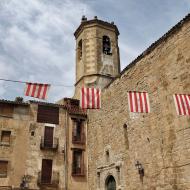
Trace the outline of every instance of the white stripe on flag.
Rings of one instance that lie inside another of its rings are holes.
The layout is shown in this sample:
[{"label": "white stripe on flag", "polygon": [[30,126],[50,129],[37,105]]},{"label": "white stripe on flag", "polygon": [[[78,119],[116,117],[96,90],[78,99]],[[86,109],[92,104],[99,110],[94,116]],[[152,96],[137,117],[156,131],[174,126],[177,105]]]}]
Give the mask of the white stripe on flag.
[{"label": "white stripe on flag", "polygon": [[146,93],[146,97],[148,109],[148,114],[150,111],[150,106],[149,97],[148,93]]}]

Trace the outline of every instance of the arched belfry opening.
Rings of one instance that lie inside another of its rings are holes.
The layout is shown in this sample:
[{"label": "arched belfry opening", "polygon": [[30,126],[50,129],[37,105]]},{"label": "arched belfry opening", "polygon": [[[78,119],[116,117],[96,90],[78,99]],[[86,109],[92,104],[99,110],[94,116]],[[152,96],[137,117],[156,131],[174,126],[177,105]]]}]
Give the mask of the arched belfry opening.
[{"label": "arched belfry opening", "polygon": [[82,53],[83,55],[82,48],[82,38],[78,43],[78,60],[80,61],[82,58]]},{"label": "arched belfry opening", "polygon": [[111,45],[110,38],[107,36],[103,36],[102,43],[103,43],[102,48],[103,46],[103,53],[107,55],[111,55],[112,54],[111,51]]},{"label": "arched belfry opening", "polygon": [[105,183],[105,189],[108,190],[116,190],[116,182],[113,176],[111,175],[107,177]]}]

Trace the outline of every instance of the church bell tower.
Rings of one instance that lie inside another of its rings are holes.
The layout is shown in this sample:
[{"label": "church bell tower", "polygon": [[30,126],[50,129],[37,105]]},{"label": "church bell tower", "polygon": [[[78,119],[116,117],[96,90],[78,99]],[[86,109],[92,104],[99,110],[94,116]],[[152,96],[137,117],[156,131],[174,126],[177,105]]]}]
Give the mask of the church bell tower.
[{"label": "church bell tower", "polygon": [[119,55],[118,38],[119,32],[117,26],[112,22],[110,23],[100,20],[95,16],[93,20],[89,20],[83,15],[80,25],[75,32],[74,35],[76,39],[76,74],[75,93],[74,98],[80,98],[80,91],[81,87],[91,87],[104,89],[113,79],[120,75],[120,62]]}]

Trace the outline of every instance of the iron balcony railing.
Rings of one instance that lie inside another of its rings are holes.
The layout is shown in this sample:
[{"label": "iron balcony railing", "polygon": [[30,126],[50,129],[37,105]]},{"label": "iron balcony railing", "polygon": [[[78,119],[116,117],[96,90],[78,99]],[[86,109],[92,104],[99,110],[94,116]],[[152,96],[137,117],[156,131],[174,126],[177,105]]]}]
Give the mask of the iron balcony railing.
[{"label": "iron balcony railing", "polygon": [[52,140],[50,140],[46,138],[45,139],[42,135],[40,146],[40,148],[43,150],[52,150],[56,151],[58,148],[59,141],[58,138],[53,138],[53,143]]},{"label": "iron balcony railing", "polygon": [[73,131],[72,138],[73,145],[74,144],[85,144],[85,133],[77,134],[76,135]]},{"label": "iron balcony railing", "polygon": [[49,174],[47,178],[46,175],[42,175],[42,172],[38,172],[38,178],[37,182],[39,186],[49,185],[57,187],[59,184],[59,172],[57,172],[53,171],[50,176],[52,177],[49,177]]}]

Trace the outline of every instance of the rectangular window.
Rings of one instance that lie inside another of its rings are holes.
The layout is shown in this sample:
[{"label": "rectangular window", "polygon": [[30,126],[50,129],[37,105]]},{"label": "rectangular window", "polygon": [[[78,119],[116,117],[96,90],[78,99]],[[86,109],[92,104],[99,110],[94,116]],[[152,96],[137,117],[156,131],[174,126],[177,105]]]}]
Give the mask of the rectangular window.
[{"label": "rectangular window", "polygon": [[7,176],[7,175],[8,161],[0,161],[0,178],[6,178]]},{"label": "rectangular window", "polygon": [[14,106],[15,105],[10,104],[6,104],[0,103],[0,115],[3,116],[12,117],[13,116]]},{"label": "rectangular window", "polygon": [[1,145],[10,145],[11,131],[2,131],[1,134]]},{"label": "rectangular window", "polygon": [[37,122],[46,123],[55,124],[59,124],[59,107],[55,107],[40,105],[38,105],[37,121]]},{"label": "rectangular window", "polygon": [[73,143],[78,143],[82,144],[85,143],[84,126],[84,122],[81,120],[74,120],[73,131]]},{"label": "rectangular window", "polygon": [[83,150],[79,149],[74,149],[73,152],[73,159],[72,174],[75,175],[84,175],[84,165],[83,154]]}]

